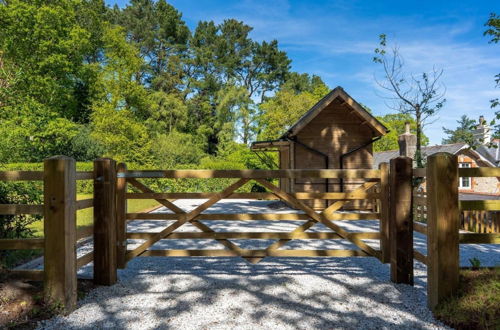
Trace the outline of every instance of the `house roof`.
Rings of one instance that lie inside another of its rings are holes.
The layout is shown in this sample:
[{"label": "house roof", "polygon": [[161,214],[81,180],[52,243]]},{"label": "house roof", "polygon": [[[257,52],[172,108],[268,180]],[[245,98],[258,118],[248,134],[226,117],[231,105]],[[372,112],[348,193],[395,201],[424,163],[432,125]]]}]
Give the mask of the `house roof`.
[{"label": "house roof", "polygon": [[356,112],[356,114],[362,118],[366,124],[370,126],[377,134],[379,136],[387,134],[388,130],[384,125],[368,112],[356,101],[339,86],[338,86],[325,96],[301,117],[280,139],[284,139],[292,137],[296,135],[320,113],[324,109],[334,100],[338,98],[342,99],[346,103]]},{"label": "house roof", "polygon": [[478,146],[476,150],[477,151],[483,156],[491,162],[497,166],[499,166],[500,164],[500,139],[496,139],[491,142],[491,144],[487,146],[483,145]]},{"label": "house roof", "polygon": [[[453,144],[449,144],[430,146],[425,146],[421,148],[422,153],[423,157],[427,157],[436,153],[441,152],[445,152],[455,154],[464,149],[468,149],[470,146],[466,143],[457,143]],[[373,155],[373,168],[376,169],[378,168],[380,163],[389,162],[390,160],[399,156],[399,150],[391,150],[389,151],[375,152]],[[485,157],[477,150],[469,149],[472,152],[476,154],[483,161],[491,166],[496,166],[495,164]]]}]

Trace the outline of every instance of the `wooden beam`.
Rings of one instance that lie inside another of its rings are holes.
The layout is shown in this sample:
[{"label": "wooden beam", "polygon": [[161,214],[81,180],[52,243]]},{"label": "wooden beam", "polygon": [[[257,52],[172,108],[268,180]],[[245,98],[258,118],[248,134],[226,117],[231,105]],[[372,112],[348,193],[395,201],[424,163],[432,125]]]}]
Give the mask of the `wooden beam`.
[{"label": "wooden beam", "polygon": [[427,286],[429,307],[434,310],[439,303],[454,293],[458,287],[459,273],[459,228],[460,224],[459,215],[458,190],[458,167],[457,156],[446,153],[437,153],[427,157],[427,250],[427,263],[428,275]]},{"label": "wooden beam", "polygon": [[76,237],[77,241],[81,239],[93,236],[94,230],[94,226],[93,224],[88,226],[77,228],[77,232]]},{"label": "wooden beam", "polygon": [[239,253],[229,250],[147,250],[139,256],[150,256],[173,257],[207,256],[216,257],[233,257],[237,256],[250,257],[257,257],[262,258],[270,256],[277,257],[343,257],[366,256],[371,256],[361,250],[252,250],[242,249]]},{"label": "wooden beam", "polygon": [[[120,269],[124,269],[126,266],[126,259],[127,241],[126,237],[127,227],[126,219],[127,209],[127,201],[125,196],[127,192],[127,180],[124,178],[118,178],[116,181],[116,229],[117,227],[116,238],[117,247],[116,249],[117,267]],[[126,163],[119,163],[116,170],[117,174],[123,173],[127,171]]]},{"label": "wooden beam", "polygon": [[460,233],[459,236],[459,243],[462,244],[500,244],[500,234],[498,233]]},{"label": "wooden beam", "polygon": [[458,171],[458,175],[461,177],[500,177],[500,168],[496,167],[479,167],[475,168],[459,168]]},{"label": "wooden beam", "polygon": [[19,215],[26,214],[39,215],[43,215],[44,210],[44,206],[42,205],[36,205],[14,204],[0,204],[0,214],[3,215]]},{"label": "wooden beam", "polygon": [[284,169],[282,170],[156,170],[128,171],[120,176],[128,178],[238,178],[255,179],[278,178],[336,178],[353,179],[357,178],[376,179],[380,178],[380,170],[357,169]]},{"label": "wooden beam", "polygon": [[88,199],[78,200],[76,202],[76,206],[77,210],[80,210],[93,207],[94,205],[94,199],[92,198]]},{"label": "wooden beam", "polygon": [[[298,233],[276,232],[198,232],[174,232],[162,239],[291,239],[344,239],[336,233],[330,232],[312,232]],[[354,232],[351,236],[361,239],[379,239],[380,235],[378,232]],[[146,232],[131,232],[126,234],[128,239],[147,239],[153,236],[156,233]]]},{"label": "wooden beam", "polygon": [[413,253],[414,259],[415,259],[420,262],[426,265],[427,265],[427,256],[426,256],[420,252],[416,250],[414,250]]},{"label": "wooden beam", "polygon": [[43,180],[43,172],[41,171],[0,171],[0,181],[39,181]]},{"label": "wooden beam", "polygon": [[24,239],[0,239],[0,250],[12,250],[33,249],[44,249],[44,238],[26,238]]},{"label": "wooden beam", "polygon": [[401,283],[413,285],[414,281],[413,272],[413,230],[412,207],[412,181],[413,177],[412,170],[412,159],[408,157],[398,157],[390,160],[390,203],[391,207],[390,216],[390,233],[391,281],[397,283]]},{"label": "wooden beam", "polygon": [[382,163],[378,165],[381,172],[380,195],[381,197],[379,201],[380,219],[379,225],[380,237],[380,245],[382,253],[381,256],[381,260],[384,264],[390,262],[390,226],[390,198],[389,163]]},{"label": "wooden beam", "polygon": [[115,284],[117,280],[116,235],[116,202],[115,198],[116,182],[116,164],[113,159],[105,158],[94,160],[94,253],[94,283],[100,285],[111,285]]},{"label": "wooden beam", "polygon": [[90,252],[82,256],[77,259],[77,269],[78,269],[86,265],[94,260],[94,252]]},{"label": "wooden beam", "polygon": [[[201,214],[195,217],[195,220],[232,220],[236,221],[241,220],[241,221],[258,220],[279,221],[283,220],[288,221],[305,220],[309,220],[312,218],[306,214],[294,213],[251,213],[243,214],[217,213],[219,214],[211,213],[204,213],[206,214]],[[126,216],[128,220],[177,220],[183,218],[182,214],[166,213],[127,213]],[[381,217],[379,213],[345,213],[335,212],[337,213],[330,214],[328,218],[331,220],[339,221],[362,220],[377,220]]]},{"label": "wooden beam", "polygon": [[460,210],[475,210],[496,211],[500,211],[500,200],[463,200],[459,202],[460,208]]},{"label": "wooden beam", "polygon": [[[291,195],[298,199],[317,199],[340,200],[352,200],[375,199],[380,198],[380,194],[376,193],[359,192],[355,193],[351,192],[343,193],[307,193],[304,192],[300,193],[291,193]],[[128,199],[206,199],[213,197],[217,193],[128,193],[124,196]],[[248,199],[271,200],[278,200],[280,199],[271,193],[234,193],[227,197],[230,199]]]},{"label": "wooden beam", "polygon": [[94,178],[94,176],[93,171],[85,171],[81,172],[77,172],[76,175],[76,180],[93,180]]},{"label": "wooden beam", "polygon": [[4,270],[1,272],[5,274],[10,278],[21,279],[25,279],[35,281],[43,281],[44,279],[44,271],[42,270]]},{"label": "wooden beam", "polygon": [[425,235],[427,235],[427,225],[425,223],[414,221],[413,224],[413,230]]},{"label": "wooden beam", "polygon": [[413,176],[416,177],[425,178],[426,174],[426,168],[414,168],[413,171]]},{"label": "wooden beam", "polygon": [[44,260],[44,294],[47,302],[62,304],[68,313],[76,308],[77,294],[76,259],[76,163],[74,159],[63,156],[57,156],[44,160],[44,235],[45,239]]}]

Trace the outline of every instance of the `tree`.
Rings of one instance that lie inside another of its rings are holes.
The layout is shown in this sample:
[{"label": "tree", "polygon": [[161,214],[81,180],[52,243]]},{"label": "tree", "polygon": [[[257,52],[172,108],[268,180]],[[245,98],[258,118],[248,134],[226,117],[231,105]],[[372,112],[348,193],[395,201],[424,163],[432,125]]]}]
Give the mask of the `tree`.
[{"label": "tree", "polygon": [[461,143],[460,142],[466,143],[470,145],[474,145],[474,139],[473,130],[476,124],[475,120],[471,119],[465,115],[462,115],[460,119],[461,120],[457,120],[458,125],[456,129],[448,129],[444,127],[443,128],[444,133],[448,135],[448,137],[443,139],[442,142],[444,144]]},{"label": "tree", "polygon": [[[496,44],[500,42],[500,15],[491,12],[489,20],[484,24],[489,28],[483,34],[492,38],[488,42]],[[500,105],[500,98],[495,98],[490,100],[491,104],[491,108],[494,108]],[[495,138],[500,138],[500,125],[496,125],[494,135]],[[496,83],[495,87],[500,87],[500,73],[495,75],[495,81]],[[495,113],[497,120],[500,119],[500,111],[496,111]]]},{"label": "tree", "polygon": [[415,157],[419,168],[423,166],[421,151],[423,129],[428,122],[443,106],[446,100],[444,98],[444,87],[440,80],[443,74],[443,70],[432,69],[430,73],[424,72],[419,75],[407,74],[404,70],[404,62],[397,46],[393,47],[388,55],[387,50],[386,34],[380,34],[380,48],[375,48],[375,54],[373,61],[382,65],[384,72],[384,77],[383,81],[377,81],[378,85],[390,95],[385,97],[388,101],[388,106],[397,111],[404,114],[409,114],[415,119],[417,142]]},{"label": "tree", "polygon": [[[390,131],[379,140],[375,142],[373,146],[374,152],[386,151],[391,150],[399,150],[398,137],[405,132],[405,128],[406,122],[410,122],[410,129],[413,134],[417,133],[416,132],[416,123],[413,117],[408,114],[397,113],[393,114],[389,114],[382,116],[375,117],[384,124],[388,129]],[[427,145],[429,141],[428,137],[422,132],[422,145]]]},{"label": "tree", "polygon": [[278,138],[283,134],[307,111],[324,96],[328,93],[329,89],[317,76],[301,75],[292,72],[289,79],[284,83],[281,90],[276,93],[273,97],[267,99],[260,107],[262,113],[260,118],[259,125],[260,129],[258,137],[259,140],[272,140]]}]

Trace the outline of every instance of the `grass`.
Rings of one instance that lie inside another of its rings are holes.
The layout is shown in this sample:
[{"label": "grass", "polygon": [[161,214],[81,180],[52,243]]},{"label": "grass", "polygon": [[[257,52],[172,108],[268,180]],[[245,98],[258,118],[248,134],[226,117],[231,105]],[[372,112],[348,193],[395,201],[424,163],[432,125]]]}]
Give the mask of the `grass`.
[{"label": "grass", "polygon": [[500,329],[500,269],[465,270],[461,270],[459,287],[457,294],[437,306],[435,313],[437,318],[453,328],[460,329]]},{"label": "grass", "polygon": [[[153,207],[159,205],[155,200],[132,199],[134,200],[128,200],[128,212],[134,213],[135,212],[139,212]],[[93,208],[87,208],[89,209],[77,210],[77,228],[88,226],[93,224]],[[30,225],[30,227],[34,232],[35,237],[43,237],[43,219]],[[77,194],[77,200],[92,198],[92,194]]]}]

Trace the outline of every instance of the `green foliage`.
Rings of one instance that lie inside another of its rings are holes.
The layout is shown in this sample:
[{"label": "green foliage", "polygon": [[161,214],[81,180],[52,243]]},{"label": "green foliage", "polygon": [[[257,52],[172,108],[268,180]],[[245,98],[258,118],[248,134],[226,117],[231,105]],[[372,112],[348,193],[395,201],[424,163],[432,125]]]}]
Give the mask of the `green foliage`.
[{"label": "green foliage", "polygon": [[[410,123],[410,130],[414,135],[416,132],[416,123],[412,116],[407,114],[395,113],[397,114],[389,114],[382,116],[375,117],[380,121],[389,129],[389,133],[384,136],[379,140],[374,143],[373,147],[375,152],[391,150],[398,150],[399,147],[398,142],[398,136],[405,132],[405,123],[408,122]],[[427,145],[429,141],[428,137],[422,133],[422,145]]]},{"label": "green foliage", "polygon": [[152,143],[152,148],[153,162],[161,168],[169,169],[174,168],[180,164],[197,164],[203,156],[203,146],[197,143],[192,135],[173,130],[168,134],[162,134],[157,136]]},{"label": "green foliage", "polygon": [[474,258],[470,258],[469,261],[471,265],[472,268],[475,269],[479,269],[481,265],[481,263],[480,259],[479,259],[475,257]]},{"label": "green foliage", "polygon": [[476,123],[473,119],[468,118],[466,115],[462,115],[459,121],[457,121],[458,125],[456,129],[452,130],[452,129],[443,128],[444,133],[448,135],[448,137],[443,139],[442,142],[444,144],[449,144],[462,142],[467,143],[472,146],[474,142],[473,130],[475,129]]}]

